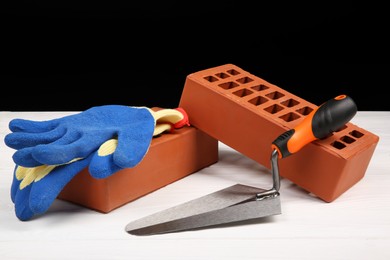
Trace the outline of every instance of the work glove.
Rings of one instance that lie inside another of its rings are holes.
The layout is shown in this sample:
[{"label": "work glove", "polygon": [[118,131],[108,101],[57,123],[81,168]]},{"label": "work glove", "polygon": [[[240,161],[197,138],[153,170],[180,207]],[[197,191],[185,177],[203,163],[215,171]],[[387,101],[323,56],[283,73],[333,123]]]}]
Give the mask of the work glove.
[{"label": "work glove", "polygon": [[[117,148],[119,144],[119,139],[111,139],[103,143],[93,155],[89,164],[89,171],[92,176],[96,178],[105,178],[118,171],[125,168],[131,168],[135,166],[140,162],[150,146],[151,138],[143,140],[139,139],[138,142],[134,142],[133,145],[139,144],[143,142],[143,144],[138,146],[134,146],[127,150],[128,153],[138,149],[145,149],[147,142],[148,144],[146,149],[138,154],[144,155],[141,157],[133,157],[130,164],[126,165],[118,165],[115,159],[115,155],[117,154]],[[174,109],[161,109],[156,111],[150,110],[155,122],[154,130],[152,136],[153,137],[157,137],[164,133],[170,132],[171,134],[174,130],[190,125],[188,116],[182,108],[178,108]],[[134,129],[134,131],[138,131],[141,129]],[[78,160],[77,158],[73,160]]]},{"label": "work glove", "polygon": [[[61,191],[80,171],[87,167],[91,175],[96,178],[105,178],[122,169],[133,167],[139,163],[143,157],[131,157],[138,159],[132,161],[131,166],[126,165],[125,167],[116,164],[115,157],[117,153],[120,141],[118,138],[113,138],[106,141],[84,158],[77,156],[67,158],[72,159],[64,164],[55,164],[51,165],[43,164],[33,167],[27,167],[16,164],[11,189],[11,198],[15,206],[15,211],[16,215],[20,220],[25,221],[30,219],[37,215],[45,213]],[[146,154],[152,138],[160,135],[165,132],[170,132],[189,124],[187,115],[184,110],[179,108],[175,109],[163,109],[156,111],[147,108],[153,119],[154,125],[152,134],[146,136],[135,133],[134,136],[146,138],[131,143],[134,146],[126,151],[131,152],[138,150],[143,149],[139,154]],[[38,122],[24,120],[17,120],[23,122],[23,126],[34,125]],[[128,128],[134,131],[141,131],[143,128]],[[61,152],[58,147],[54,146],[53,152]],[[77,153],[72,150],[69,151],[76,155]],[[30,129],[32,128],[26,127],[22,129]],[[34,148],[34,146],[28,146],[28,148]],[[31,158],[29,155],[24,158]],[[44,141],[44,138],[39,139]],[[32,138],[27,140],[34,140]]]},{"label": "work glove", "polygon": [[[13,132],[7,135],[4,140],[6,145],[17,150],[13,156],[15,164],[26,167],[35,167],[41,165],[57,165],[67,163],[73,160],[86,157],[94,151],[96,151],[101,144],[110,139],[115,138],[119,141],[113,157],[115,164],[122,168],[133,167],[143,158],[149,146],[149,142],[154,132],[157,120],[165,120],[165,117],[173,117],[177,115],[167,113],[156,119],[153,110],[145,107],[133,107],[117,105],[106,105],[102,106],[93,107],[81,113],[47,121],[35,121],[20,119],[14,119],[9,122],[9,129]],[[163,111],[171,111],[169,108]]]},{"label": "work glove", "polygon": [[14,171],[13,181],[11,187],[11,199],[14,204],[16,217],[20,220],[25,221],[32,219],[34,216],[44,214],[49,208],[58,195],[65,186],[70,181],[82,170],[87,167],[93,154],[92,153],[89,157],[67,164],[57,166],[51,165],[43,165],[31,168],[27,168],[16,165]]}]

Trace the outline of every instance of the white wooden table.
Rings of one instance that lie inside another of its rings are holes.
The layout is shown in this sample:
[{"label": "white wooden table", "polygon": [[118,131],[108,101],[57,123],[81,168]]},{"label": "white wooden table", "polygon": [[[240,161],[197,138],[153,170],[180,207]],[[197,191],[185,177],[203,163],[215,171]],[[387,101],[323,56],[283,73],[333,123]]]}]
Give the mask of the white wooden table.
[{"label": "white wooden table", "polygon": [[[17,219],[14,213],[14,206],[10,199],[10,189],[14,165],[12,155],[14,151],[1,142],[0,172],[0,259],[147,259],[272,259],[295,259],[354,260],[363,259],[390,260],[390,112],[371,112],[359,111],[351,122],[379,136],[380,140],[363,179],[334,201],[330,203],[326,203],[310,195],[292,183],[283,179],[281,183],[282,214],[274,216],[265,221],[248,224],[151,236],[136,236],[126,233],[124,229],[128,222],[238,183],[267,188],[271,186],[270,175],[258,173],[265,168],[223,144],[219,143],[220,157],[219,162],[213,165],[106,214],[99,213],[67,202],[56,200],[47,213],[36,219],[24,222]],[[8,132],[8,122],[15,117],[36,120],[57,118],[75,112],[0,112],[0,128],[1,140]]]}]

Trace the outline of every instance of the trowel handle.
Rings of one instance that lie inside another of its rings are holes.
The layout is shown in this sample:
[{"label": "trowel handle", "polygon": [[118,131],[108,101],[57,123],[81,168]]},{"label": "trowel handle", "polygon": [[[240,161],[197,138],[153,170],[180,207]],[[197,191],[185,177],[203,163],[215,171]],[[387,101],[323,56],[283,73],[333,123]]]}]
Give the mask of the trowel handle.
[{"label": "trowel handle", "polygon": [[333,132],[339,130],[349,121],[354,117],[357,112],[357,107],[354,101],[348,95],[340,95],[324,103],[314,110],[304,118],[302,122],[298,124],[295,128],[289,130],[280,135],[272,144],[272,148],[277,150],[280,158],[286,157],[298,151],[307,144],[317,139],[322,139],[328,136]]}]

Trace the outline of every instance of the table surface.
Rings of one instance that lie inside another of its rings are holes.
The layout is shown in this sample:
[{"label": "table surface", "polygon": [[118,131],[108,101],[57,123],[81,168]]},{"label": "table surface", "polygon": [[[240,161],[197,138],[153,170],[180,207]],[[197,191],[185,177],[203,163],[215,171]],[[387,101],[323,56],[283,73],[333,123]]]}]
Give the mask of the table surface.
[{"label": "table surface", "polygon": [[[220,142],[219,144],[219,159],[217,163],[125,205],[107,214],[101,213],[57,199],[47,213],[34,220],[23,222],[17,219],[14,213],[14,207],[9,195],[14,166],[12,155],[14,151],[1,142],[0,173],[0,259],[181,259],[311,259],[355,259],[390,260],[390,112],[384,111],[371,112],[359,111],[351,122],[379,136],[380,139],[363,179],[330,204],[310,195],[286,179],[281,180],[281,196],[282,214],[270,217],[266,221],[198,230],[149,236],[136,236],[128,234],[124,229],[129,222],[227,187],[237,183],[260,187],[271,186],[270,175],[258,173],[265,170],[262,166]],[[12,118],[21,118],[33,120],[42,120],[62,117],[76,112],[0,112],[0,132],[2,140],[9,131],[8,124]]]}]

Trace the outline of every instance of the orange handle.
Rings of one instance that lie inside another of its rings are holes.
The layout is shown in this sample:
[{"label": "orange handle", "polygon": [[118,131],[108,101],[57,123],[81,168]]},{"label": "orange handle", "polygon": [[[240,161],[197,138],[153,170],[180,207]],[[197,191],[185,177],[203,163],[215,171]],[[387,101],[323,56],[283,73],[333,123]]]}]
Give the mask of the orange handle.
[{"label": "orange handle", "polygon": [[307,144],[317,139],[321,139],[326,137],[333,132],[338,130],[354,117],[357,111],[357,107],[354,101],[348,95],[340,95],[324,103],[314,110],[308,115],[305,118],[301,123],[294,128],[287,131],[280,135],[272,144],[272,148],[278,150],[279,158],[283,158],[297,152]]}]

